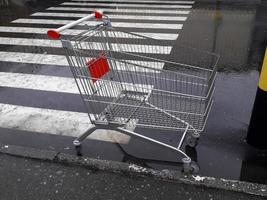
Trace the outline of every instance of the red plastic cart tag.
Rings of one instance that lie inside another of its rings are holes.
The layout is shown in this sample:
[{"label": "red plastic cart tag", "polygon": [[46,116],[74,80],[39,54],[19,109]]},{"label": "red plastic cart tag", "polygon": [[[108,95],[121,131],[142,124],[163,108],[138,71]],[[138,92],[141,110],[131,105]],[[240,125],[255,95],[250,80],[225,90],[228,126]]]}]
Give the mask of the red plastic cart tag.
[{"label": "red plastic cart tag", "polygon": [[100,54],[98,58],[94,58],[86,63],[88,67],[88,69],[91,75],[93,83],[94,83],[100,78],[103,76],[110,70],[109,65],[107,59],[105,55]]}]

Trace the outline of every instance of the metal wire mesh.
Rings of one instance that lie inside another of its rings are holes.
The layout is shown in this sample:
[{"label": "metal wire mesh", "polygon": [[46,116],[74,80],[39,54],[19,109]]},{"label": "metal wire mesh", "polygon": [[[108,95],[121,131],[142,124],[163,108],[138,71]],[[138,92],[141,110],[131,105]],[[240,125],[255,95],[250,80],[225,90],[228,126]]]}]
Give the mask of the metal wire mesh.
[{"label": "metal wire mesh", "polygon": [[[84,32],[68,40],[61,40],[66,51],[68,61],[74,77],[86,106],[88,113],[94,113],[90,120],[94,123],[115,123],[120,125],[127,124],[131,119],[135,120],[137,126],[165,129],[186,129],[186,123],[191,124],[191,129],[195,129],[201,131],[204,127],[212,102],[212,96],[214,88],[214,81],[216,73],[216,66],[218,58],[215,55],[182,46],[176,49],[176,56],[172,52],[172,47],[157,40],[139,35],[118,30],[103,24]],[[96,63],[98,67],[99,71],[98,77],[92,74],[92,63]],[[108,66],[99,61],[104,59]],[[91,66],[87,64],[91,62]]]}]

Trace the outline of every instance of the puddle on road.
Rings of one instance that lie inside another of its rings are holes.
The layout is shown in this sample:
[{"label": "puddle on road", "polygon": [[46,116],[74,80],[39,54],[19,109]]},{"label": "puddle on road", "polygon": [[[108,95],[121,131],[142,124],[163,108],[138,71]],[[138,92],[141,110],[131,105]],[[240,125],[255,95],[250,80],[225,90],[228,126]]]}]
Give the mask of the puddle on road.
[{"label": "puddle on road", "polygon": [[[267,153],[263,151],[258,151],[250,147],[245,143],[246,133],[254,100],[258,78],[258,72],[260,68],[262,59],[267,42],[267,27],[266,23],[267,15],[267,11],[266,6],[254,4],[247,6],[236,6],[219,3],[216,4],[196,3],[189,16],[177,41],[178,43],[220,54],[221,58],[218,67],[219,72],[216,83],[215,102],[210,115],[206,128],[201,137],[200,142],[196,149],[187,149],[192,153],[194,158],[200,165],[200,175],[209,176],[262,183],[267,183]],[[177,169],[178,165],[176,155],[170,153],[153,146],[132,139],[128,145],[119,146],[115,144],[109,144],[104,147],[104,143],[89,140],[85,142],[83,150],[85,155],[103,159],[110,159],[127,162],[136,163],[148,167],[162,169],[166,168]],[[6,25],[11,21],[21,17],[25,17],[34,12],[44,9],[48,5],[47,1],[28,1],[28,3],[22,4],[17,1],[1,1],[0,25]],[[164,136],[165,132],[153,131],[148,133],[160,137]],[[61,1],[50,1],[49,6],[58,5]],[[171,135],[171,142],[174,142],[176,138],[174,133],[167,133]],[[31,51],[40,53],[44,50],[35,48]],[[69,144],[69,140],[59,145],[63,146]],[[50,142],[43,140],[43,147]],[[56,149],[59,144],[52,142]],[[68,153],[75,153],[69,149]],[[24,67],[26,73],[28,73],[26,67]],[[36,74],[38,70],[31,72]]]},{"label": "puddle on road", "polygon": [[181,43],[187,44],[194,47],[216,53],[221,56],[220,61],[217,69],[222,72],[242,72],[260,68],[259,67],[267,44],[267,28],[265,18],[266,20],[266,6],[255,4],[244,6],[233,6],[230,4],[222,4],[223,1],[217,1],[218,3],[208,5],[203,3],[197,3],[191,12],[189,17],[178,40]]}]

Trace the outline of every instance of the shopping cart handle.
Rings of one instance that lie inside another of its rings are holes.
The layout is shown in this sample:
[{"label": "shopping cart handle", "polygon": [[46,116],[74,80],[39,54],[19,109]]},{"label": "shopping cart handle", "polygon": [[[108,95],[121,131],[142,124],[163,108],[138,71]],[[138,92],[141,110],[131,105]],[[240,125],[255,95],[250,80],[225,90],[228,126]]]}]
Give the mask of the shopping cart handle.
[{"label": "shopping cart handle", "polygon": [[80,23],[93,18],[95,17],[97,19],[102,19],[103,13],[103,11],[101,10],[94,10],[92,14],[89,15],[79,19],[75,21],[65,25],[56,29],[49,29],[47,32],[47,34],[50,38],[55,39],[59,39],[61,35],[60,32],[61,32],[67,29],[79,24]]}]

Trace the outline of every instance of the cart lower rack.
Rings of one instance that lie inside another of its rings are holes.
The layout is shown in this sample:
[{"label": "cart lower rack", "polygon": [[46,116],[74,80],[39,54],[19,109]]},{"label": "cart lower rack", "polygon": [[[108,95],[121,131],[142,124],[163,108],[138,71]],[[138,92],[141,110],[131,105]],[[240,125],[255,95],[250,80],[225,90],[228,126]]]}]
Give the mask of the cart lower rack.
[{"label": "cart lower rack", "polygon": [[[117,28],[112,27],[109,19],[100,12],[95,12],[90,18],[94,16],[98,18],[96,27],[89,27],[83,32],[71,38],[61,37],[61,41],[66,53],[67,59],[93,127],[74,141],[74,145],[79,146],[86,137],[97,129],[115,130],[128,135],[165,147],[178,153],[182,158],[183,165],[186,172],[197,170],[190,158],[182,149],[185,144],[195,147],[199,137],[205,126],[213,101],[214,83],[216,75],[216,66],[219,58],[214,54],[178,45],[172,46],[154,39],[133,33],[123,31]],[[134,131],[136,127],[177,131],[180,136],[177,146],[173,146],[142,134]],[[50,35],[59,38],[59,31],[66,29],[62,27],[56,30],[50,30]],[[71,25],[65,25],[68,29]]]}]

